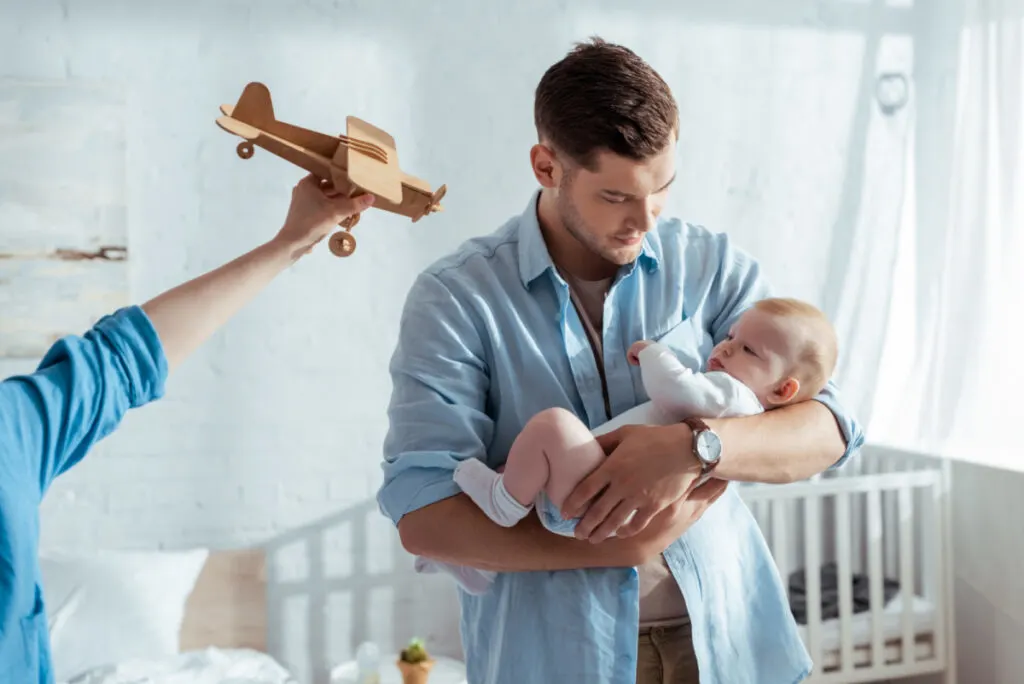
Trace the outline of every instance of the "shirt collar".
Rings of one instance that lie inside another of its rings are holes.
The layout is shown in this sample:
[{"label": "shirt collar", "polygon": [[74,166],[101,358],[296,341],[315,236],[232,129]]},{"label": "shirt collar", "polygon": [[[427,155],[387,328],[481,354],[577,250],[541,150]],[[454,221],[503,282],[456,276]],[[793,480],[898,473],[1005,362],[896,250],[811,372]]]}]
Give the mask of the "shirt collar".
[{"label": "shirt collar", "polygon": [[[529,287],[531,283],[549,269],[557,275],[557,271],[552,261],[541,231],[538,216],[538,204],[541,190],[537,190],[532,195],[519,221],[519,269],[522,282],[525,287]],[[657,269],[660,261],[657,242],[650,231],[643,239],[641,252],[637,260],[649,274]],[[627,273],[631,273],[636,263],[627,266]]]}]

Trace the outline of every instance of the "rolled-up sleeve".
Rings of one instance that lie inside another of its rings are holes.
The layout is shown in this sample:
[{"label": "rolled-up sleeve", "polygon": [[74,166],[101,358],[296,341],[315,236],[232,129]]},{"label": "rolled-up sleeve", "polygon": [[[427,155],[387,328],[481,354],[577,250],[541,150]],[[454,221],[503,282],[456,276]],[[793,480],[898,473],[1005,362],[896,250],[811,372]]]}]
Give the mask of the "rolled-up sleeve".
[{"label": "rolled-up sleeve", "polygon": [[863,446],[865,436],[862,427],[854,417],[842,404],[838,387],[830,380],[825,388],[814,398],[825,405],[833,414],[844,437],[846,444],[846,449],[840,459],[830,467],[833,469],[840,467]]},{"label": "rolled-up sleeve", "polygon": [[92,446],[112,432],[129,409],[141,406],[162,396],[167,372],[167,362],[158,336],[151,322],[140,307],[132,306],[103,317],[84,335],[63,337],[51,347],[33,374],[9,377],[0,387],[0,428],[8,461],[19,459],[39,481],[40,493],[45,492],[51,482],[82,459]]},{"label": "rolled-up sleeve", "polygon": [[424,273],[417,278],[407,298],[402,315],[398,343],[389,366],[393,387],[388,410],[389,427],[384,442],[383,483],[378,493],[378,503],[381,509],[396,525],[404,515],[461,492],[451,476],[458,463],[465,458],[483,458],[493,433],[493,423],[486,410],[489,375],[480,335],[465,301],[460,301],[436,275]]},{"label": "rolled-up sleeve", "polygon": [[[736,249],[725,235],[717,235],[708,238],[713,242],[720,266],[708,293],[707,308],[711,317],[710,330],[716,344],[726,337],[731,327],[743,312],[759,300],[773,296],[772,289],[756,260],[741,250]],[[826,386],[815,398],[832,412],[843,435],[846,445],[844,453],[830,468],[839,468],[864,445],[864,432],[859,422],[841,402],[839,388],[830,380]]]}]

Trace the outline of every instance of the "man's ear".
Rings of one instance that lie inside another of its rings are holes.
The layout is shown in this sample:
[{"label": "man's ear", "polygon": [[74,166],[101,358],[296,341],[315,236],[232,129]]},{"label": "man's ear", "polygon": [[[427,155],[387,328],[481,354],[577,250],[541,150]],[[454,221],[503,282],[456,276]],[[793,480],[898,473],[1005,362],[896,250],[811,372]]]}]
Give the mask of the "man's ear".
[{"label": "man's ear", "polygon": [[551,148],[541,142],[533,146],[530,151],[531,167],[538,182],[545,188],[555,188],[559,186],[563,169],[558,159]]},{"label": "man's ear", "polygon": [[800,383],[796,378],[788,377],[779,382],[773,389],[769,398],[770,402],[775,405],[780,405],[790,402],[798,393],[800,389]]}]

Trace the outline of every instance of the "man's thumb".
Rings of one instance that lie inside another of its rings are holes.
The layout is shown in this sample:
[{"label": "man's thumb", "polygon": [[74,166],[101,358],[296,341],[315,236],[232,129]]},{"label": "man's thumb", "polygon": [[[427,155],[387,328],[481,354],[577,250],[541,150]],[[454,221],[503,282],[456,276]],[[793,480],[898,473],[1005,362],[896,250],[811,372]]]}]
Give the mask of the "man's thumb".
[{"label": "man's thumb", "polygon": [[347,215],[358,214],[372,206],[375,200],[375,196],[369,193],[365,193],[360,195],[352,197],[341,195],[333,198],[335,210]]},{"label": "man's thumb", "polygon": [[729,481],[715,478],[711,478],[707,482],[693,490],[687,498],[691,501],[703,501],[713,503],[725,491],[729,484]]}]

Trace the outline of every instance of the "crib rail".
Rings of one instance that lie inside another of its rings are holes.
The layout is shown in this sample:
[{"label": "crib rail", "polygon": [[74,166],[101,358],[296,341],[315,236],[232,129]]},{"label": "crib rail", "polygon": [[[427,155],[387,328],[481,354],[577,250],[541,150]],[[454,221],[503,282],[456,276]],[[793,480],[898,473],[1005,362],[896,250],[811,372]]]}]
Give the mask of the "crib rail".
[{"label": "crib rail", "polygon": [[[947,492],[945,472],[940,468],[923,469],[918,465],[861,475],[865,470],[784,485],[744,485],[737,488],[759,523],[792,602],[795,584],[802,575],[806,612],[800,631],[816,667],[809,681],[819,684],[853,684],[943,671],[947,665],[947,603],[950,596],[944,514]],[[834,587],[823,587],[823,565],[835,570]],[[822,614],[822,595],[829,594],[829,618]],[[861,592],[855,596],[854,578]]]}]

